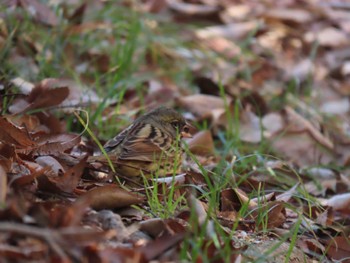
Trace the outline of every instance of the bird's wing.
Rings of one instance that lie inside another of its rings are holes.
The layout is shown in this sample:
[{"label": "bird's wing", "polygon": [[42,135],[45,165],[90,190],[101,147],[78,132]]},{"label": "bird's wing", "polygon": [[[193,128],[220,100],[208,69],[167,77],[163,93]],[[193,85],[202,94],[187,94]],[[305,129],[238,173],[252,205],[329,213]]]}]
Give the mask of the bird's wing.
[{"label": "bird's wing", "polygon": [[163,160],[170,160],[174,155],[170,149],[172,148],[173,139],[167,133],[163,132],[158,128],[150,124],[143,124],[137,125],[132,132],[129,132],[129,138],[125,139],[121,145],[120,155],[117,157],[121,160],[126,160],[147,161],[149,162]]},{"label": "bird's wing", "polygon": [[134,126],[136,125],[132,124],[125,129],[116,136],[105,143],[107,144],[104,145],[104,150],[105,148],[106,152],[109,152],[113,150],[121,144],[121,143],[125,138],[129,132],[130,131],[136,127]]}]

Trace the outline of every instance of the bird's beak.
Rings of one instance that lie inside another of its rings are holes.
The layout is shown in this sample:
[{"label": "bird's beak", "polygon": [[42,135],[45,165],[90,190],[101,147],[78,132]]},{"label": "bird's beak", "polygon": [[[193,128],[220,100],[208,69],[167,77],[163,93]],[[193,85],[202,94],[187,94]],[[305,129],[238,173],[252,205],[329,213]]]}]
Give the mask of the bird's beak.
[{"label": "bird's beak", "polygon": [[181,133],[181,137],[184,138],[192,138],[192,135],[189,133],[182,131]]},{"label": "bird's beak", "polygon": [[188,123],[186,123],[186,124],[183,128],[181,132],[181,134],[180,132],[182,138],[192,138],[192,134],[191,134],[193,130],[194,132],[195,128],[195,127]]}]

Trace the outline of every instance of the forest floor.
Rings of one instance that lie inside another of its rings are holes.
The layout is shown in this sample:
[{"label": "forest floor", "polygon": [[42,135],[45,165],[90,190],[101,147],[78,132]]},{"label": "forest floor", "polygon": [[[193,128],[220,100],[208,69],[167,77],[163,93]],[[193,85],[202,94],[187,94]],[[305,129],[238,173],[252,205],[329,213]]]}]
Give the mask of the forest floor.
[{"label": "forest floor", "polygon": [[[0,5],[0,262],[320,262],[350,262],[350,4],[346,1],[265,0],[261,1],[201,0],[88,1],[70,0],[65,1],[5,0]],[[185,159],[178,172],[164,178],[164,174],[154,174],[151,180],[144,179],[137,185],[129,185],[110,167],[92,166],[87,157],[100,154],[104,143],[127,127],[139,116],[161,104],[176,109],[196,128],[192,138],[184,140]]]}]

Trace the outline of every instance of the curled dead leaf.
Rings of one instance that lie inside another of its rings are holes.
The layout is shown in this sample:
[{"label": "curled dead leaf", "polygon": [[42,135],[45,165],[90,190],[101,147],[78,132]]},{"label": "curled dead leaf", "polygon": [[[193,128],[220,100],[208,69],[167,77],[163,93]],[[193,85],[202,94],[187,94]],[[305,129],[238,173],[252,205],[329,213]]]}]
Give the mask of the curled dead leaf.
[{"label": "curled dead leaf", "polygon": [[7,144],[14,144],[20,147],[26,147],[34,145],[34,143],[25,130],[21,128],[16,126],[8,121],[5,117],[0,117],[0,141],[2,141],[6,143]]},{"label": "curled dead leaf", "polygon": [[133,193],[127,191],[115,185],[105,185],[103,186],[94,188],[94,189],[89,191],[85,194],[79,197],[83,199],[88,199],[91,207],[97,210],[108,209],[112,209],[125,207],[136,204],[139,204],[143,202],[143,198],[140,196]]},{"label": "curled dead leaf", "polygon": [[164,231],[166,227],[164,220],[159,218],[153,218],[141,222],[140,225],[140,230],[144,231],[153,237],[156,237]]}]

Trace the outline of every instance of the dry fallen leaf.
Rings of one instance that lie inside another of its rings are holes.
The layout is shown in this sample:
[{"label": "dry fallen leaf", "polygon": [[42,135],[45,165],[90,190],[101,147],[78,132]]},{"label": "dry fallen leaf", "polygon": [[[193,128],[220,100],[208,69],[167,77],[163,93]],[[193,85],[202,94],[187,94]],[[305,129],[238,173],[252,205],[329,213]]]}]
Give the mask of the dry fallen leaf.
[{"label": "dry fallen leaf", "polygon": [[143,198],[140,196],[133,193],[127,191],[115,185],[106,185],[99,187],[97,187],[89,191],[85,194],[79,197],[79,199],[87,199],[91,207],[97,210],[108,209],[112,209],[125,207],[136,204],[139,204],[143,202]]},{"label": "dry fallen leaf", "polygon": [[84,169],[86,165],[86,161],[87,157],[85,157],[77,164],[66,171],[60,176],[55,178],[55,184],[66,193],[72,193],[74,190],[78,185]]},{"label": "dry fallen leaf", "polygon": [[[213,111],[219,109],[223,109],[225,108],[225,104],[224,100],[220,97],[210,95],[196,94],[197,95],[192,95],[178,98],[178,102],[180,106],[184,107],[196,116],[201,119],[206,118],[211,116],[212,112]],[[227,99],[227,103],[229,104],[231,99]]]},{"label": "dry fallen leaf", "polygon": [[81,139],[80,136],[73,134],[61,134],[57,135],[42,135],[35,140],[36,145],[23,150],[19,150],[18,152],[27,153],[31,153],[34,155],[59,155],[63,153],[65,151],[72,148],[79,143]]},{"label": "dry fallen leaf", "polygon": [[58,19],[53,11],[44,4],[36,0],[19,0],[20,3],[22,7],[26,9],[30,16],[32,16],[39,21],[44,24],[51,26],[57,26],[58,24]]},{"label": "dry fallen leaf", "polygon": [[206,39],[210,38],[223,37],[228,39],[235,40],[240,39],[252,32],[256,31],[263,26],[261,21],[255,21],[251,20],[253,21],[238,23],[232,23],[227,25],[215,26],[211,26],[206,28],[200,29],[195,32],[196,36],[200,38],[201,39]]},{"label": "dry fallen leaf", "polygon": [[206,5],[194,4],[177,1],[168,1],[169,6],[172,10],[185,15],[192,16],[198,15],[203,16],[211,15],[216,13],[221,9],[217,6],[212,6]]},{"label": "dry fallen leaf", "polygon": [[344,193],[346,194],[341,194],[332,196],[331,198],[326,201],[326,204],[331,207],[332,207],[334,211],[341,211],[345,213],[350,213],[350,193]]},{"label": "dry fallen leaf", "polygon": [[316,41],[322,46],[333,47],[339,47],[347,45],[348,41],[348,37],[347,36],[342,30],[334,28],[335,27],[327,27],[329,28],[325,28],[319,32],[310,32],[306,33],[305,37],[304,37],[306,41],[310,43]]},{"label": "dry fallen leaf", "polygon": [[265,218],[266,219],[262,219],[262,222],[257,221],[257,227],[259,228],[263,228],[265,227],[269,229],[272,229],[280,226],[285,222],[286,218],[285,213],[284,202],[278,201],[271,201],[273,202],[269,202],[264,206],[258,209],[258,211],[252,211],[255,215],[256,221],[259,217],[261,221],[261,215],[263,214]]},{"label": "dry fallen leaf", "polygon": [[34,144],[34,143],[25,130],[21,128],[17,127],[11,123],[3,117],[0,117],[0,141],[4,141],[8,144],[14,144],[18,147],[22,147],[23,148],[27,147],[35,145]]},{"label": "dry fallen leaf", "polygon": [[294,8],[283,9],[276,7],[278,8],[273,8],[268,10],[264,15],[269,19],[274,19],[289,22],[294,22],[300,24],[304,24],[310,22],[313,18],[313,14],[308,11],[309,10],[301,9],[292,9]]},{"label": "dry fallen leaf", "polygon": [[349,258],[350,258],[350,241],[349,237],[339,236],[336,237],[331,239],[328,242],[326,252],[327,250],[327,255],[336,260],[340,260],[343,262],[348,262],[348,260],[344,261],[344,259]]},{"label": "dry fallen leaf", "polygon": [[262,139],[264,136],[264,132],[263,132],[260,118],[251,111],[250,107],[247,107],[245,111],[243,111],[240,117],[241,117],[241,122],[239,128],[240,135],[240,139],[245,142],[255,143],[259,143]]},{"label": "dry fallen leaf", "polygon": [[214,143],[211,132],[207,130],[203,131],[201,131],[195,134],[192,138],[187,141],[189,148],[189,149],[193,154],[204,155],[210,155],[214,154]]}]

